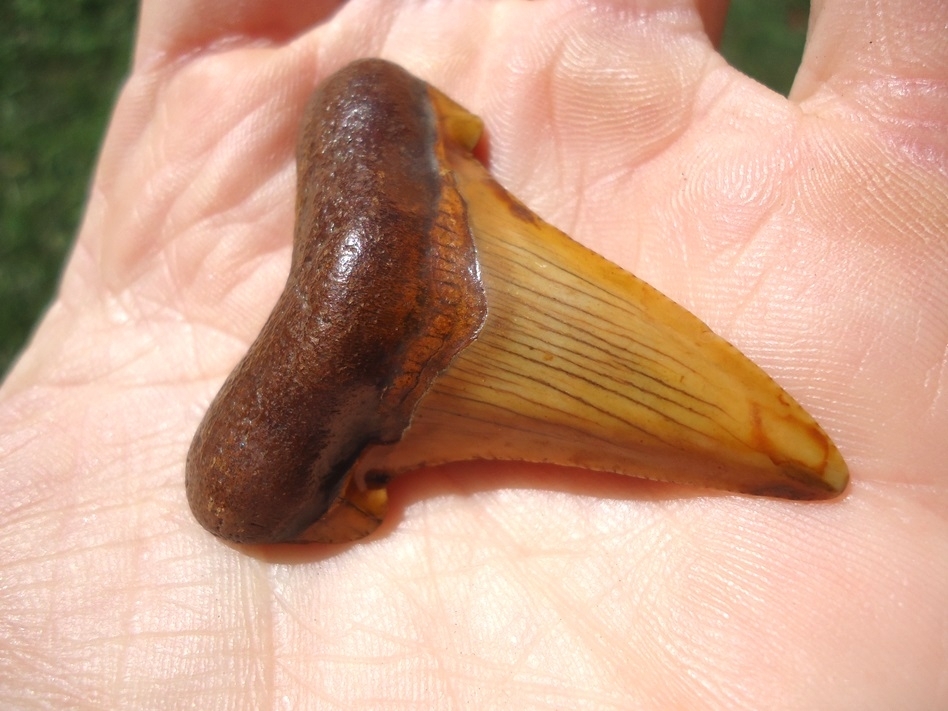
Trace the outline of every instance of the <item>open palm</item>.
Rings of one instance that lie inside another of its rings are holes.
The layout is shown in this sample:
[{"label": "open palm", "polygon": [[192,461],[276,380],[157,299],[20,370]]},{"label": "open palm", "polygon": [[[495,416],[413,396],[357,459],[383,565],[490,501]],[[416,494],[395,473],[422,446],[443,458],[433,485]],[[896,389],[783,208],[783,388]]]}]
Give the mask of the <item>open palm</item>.
[{"label": "open palm", "polygon": [[[902,0],[868,10],[853,0],[828,0],[813,13],[805,58],[789,102],[727,67],[708,38],[723,22],[722,2],[585,0],[415,2],[145,1],[134,70],[116,109],[78,241],[56,302],[0,393],[0,698],[9,707],[200,708],[607,708],[944,709],[948,574],[948,53],[945,6]],[[462,465],[408,475],[391,486],[392,509],[382,535],[351,546],[235,547],[211,537],[192,519],[183,492],[183,466],[190,439],[210,399],[258,331],[283,285],[289,262],[294,190],[293,147],[303,104],[320,79],[359,56],[381,56],[400,63],[486,119],[491,168],[502,184],[549,221],[683,303],[767,370],[818,418],[846,455],[855,481],[846,498],[823,505],[723,495],[623,478],[500,463]]]}]

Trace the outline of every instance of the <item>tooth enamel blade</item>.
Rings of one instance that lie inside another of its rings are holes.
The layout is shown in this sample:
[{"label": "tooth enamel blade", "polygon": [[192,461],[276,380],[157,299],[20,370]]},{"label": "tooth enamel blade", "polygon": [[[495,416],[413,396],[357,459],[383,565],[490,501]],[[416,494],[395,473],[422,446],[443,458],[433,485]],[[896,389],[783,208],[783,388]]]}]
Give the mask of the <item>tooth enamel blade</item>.
[{"label": "tooth enamel blade", "polygon": [[543,221],[503,189],[470,154],[458,147],[449,158],[460,191],[466,202],[488,304],[488,317],[478,336],[432,384],[398,446],[370,451],[357,468],[397,472],[416,467],[466,459],[518,460],[581,467],[698,486],[792,499],[821,499],[835,497],[848,483],[848,470],[838,450],[816,421],[762,370],[692,314],[639,279],[586,248]]}]

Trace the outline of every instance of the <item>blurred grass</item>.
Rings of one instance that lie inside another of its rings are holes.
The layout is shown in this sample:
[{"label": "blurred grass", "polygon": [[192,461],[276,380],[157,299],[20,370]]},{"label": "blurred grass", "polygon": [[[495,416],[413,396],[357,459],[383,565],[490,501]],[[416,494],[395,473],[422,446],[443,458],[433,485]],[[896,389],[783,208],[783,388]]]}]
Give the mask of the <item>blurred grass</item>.
[{"label": "blurred grass", "polygon": [[756,80],[786,96],[790,89],[803,52],[809,13],[809,0],[733,0],[722,40],[721,53],[728,62]]},{"label": "blurred grass", "polygon": [[[64,259],[76,233],[97,151],[117,92],[129,66],[137,3],[129,0],[0,0],[0,67],[0,305],[0,373],[5,373],[54,294]],[[802,51],[808,11],[808,0],[733,0],[721,53],[733,65],[781,93],[788,91]]]},{"label": "blurred grass", "polygon": [[54,293],[64,259],[70,247],[80,218],[95,158],[120,83],[128,71],[137,3],[131,0],[0,0],[0,123],[0,372],[4,374]]}]

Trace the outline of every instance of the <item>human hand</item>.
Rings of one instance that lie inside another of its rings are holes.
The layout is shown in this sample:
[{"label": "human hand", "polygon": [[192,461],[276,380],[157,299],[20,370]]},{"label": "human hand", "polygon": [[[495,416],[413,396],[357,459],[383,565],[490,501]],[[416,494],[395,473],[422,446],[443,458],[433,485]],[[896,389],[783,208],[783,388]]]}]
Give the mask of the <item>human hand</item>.
[{"label": "human hand", "polygon": [[[720,3],[575,1],[414,3],[193,2],[145,2],[134,68],[113,119],[78,242],[54,305],[0,393],[0,649],[0,696],[9,706],[137,708],[264,706],[370,708],[938,708],[946,705],[944,634],[948,593],[948,401],[948,290],[946,149],[946,9],[908,0],[879,7],[839,0],[814,8],[806,54],[789,102],[728,68],[707,39],[724,22]],[[374,55],[397,61],[486,119],[492,170],[502,184],[549,221],[684,304],[776,378],[820,421],[845,454],[855,480],[848,497],[828,504],[801,504],[724,495],[621,478],[500,463],[456,466],[406,476],[390,486],[392,525],[385,534],[351,546],[237,548],[212,538],[192,518],[183,494],[184,456],[204,409],[263,323],[288,271],[294,192],[293,146],[303,105],[317,82],[356,57]]]}]

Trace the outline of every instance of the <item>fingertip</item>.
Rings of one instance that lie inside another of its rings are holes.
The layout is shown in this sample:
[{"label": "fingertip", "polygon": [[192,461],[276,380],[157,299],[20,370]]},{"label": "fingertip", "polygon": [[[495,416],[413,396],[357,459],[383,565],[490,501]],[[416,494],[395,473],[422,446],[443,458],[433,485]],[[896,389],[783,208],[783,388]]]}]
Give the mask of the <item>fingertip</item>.
[{"label": "fingertip", "polygon": [[948,49],[942,29],[948,24],[948,3],[920,3],[914,0],[896,0],[881,4],[869,4],[852,0],[828,0],[813,3],[804,54],[791,97],[798,102],[824,91],[836,96],[847,96],[847,101],[871,109],[875,114],[881,110],[897,115],[904,113],[912,115],[934,108],[936,113],[943,113],[942,102],[930,103],[927,85],[941,83],[944,78],[944,68],[948,63]]},{"label": "fingertip", "polygon": [[698,0],[696,7],[707,35],[713,46],[717,48],[720,45],[727,19],[730,0]]}]

